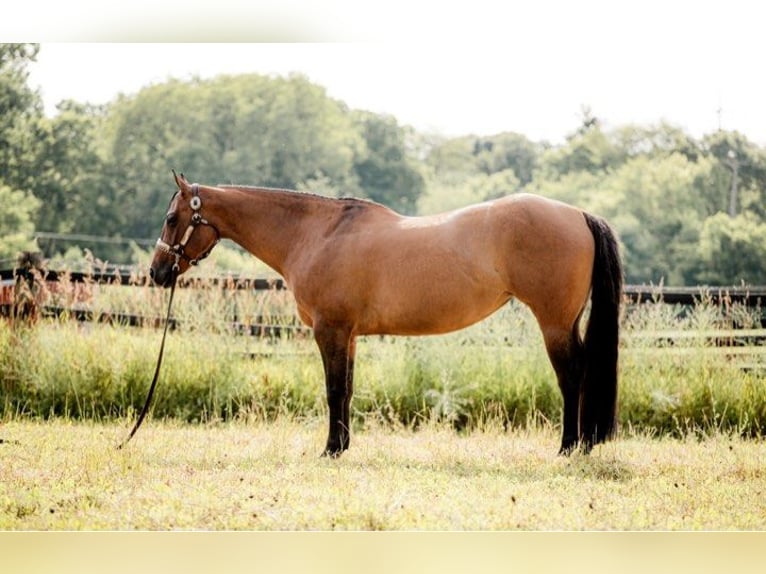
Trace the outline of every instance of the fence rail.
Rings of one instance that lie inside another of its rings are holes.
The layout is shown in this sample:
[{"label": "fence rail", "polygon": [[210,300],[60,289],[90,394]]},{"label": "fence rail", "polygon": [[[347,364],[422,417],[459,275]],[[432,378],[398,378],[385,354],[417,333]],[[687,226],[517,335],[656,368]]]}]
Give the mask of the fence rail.
[{"label": "fence rail", "polygon": [[766,303],[766,286],[738,287],[705,286],[687,287],[666,287],[639,285],[625,285],[623,293],[629,303],[644,303],[656,301],[672,304],[693,305],[702,300],[710,300],[713,304],[736,303],[742,304],[748,307],[763,307]]}]

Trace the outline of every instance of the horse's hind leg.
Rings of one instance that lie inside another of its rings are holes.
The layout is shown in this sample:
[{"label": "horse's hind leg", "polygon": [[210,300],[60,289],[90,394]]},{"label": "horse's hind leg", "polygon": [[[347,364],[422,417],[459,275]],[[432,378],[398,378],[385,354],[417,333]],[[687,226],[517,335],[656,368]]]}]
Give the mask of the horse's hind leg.
[{"label": "horse's hind leg", "polygon": [[577,446],[579,439],[579,413],[580,395],[583,377],[582,343],[575,330],[547,329],[543,328],[543,333],[548,354],[557,377],[558,384],[563,396],[562,439],[559,454],[569,455]]},{"label": "horse's hind leg", "polygon": [[348,328],[321,324],[314,324],[314,330],[315,338],[320,350],[324,366],[329,414],[329,432],[326,446],[323,454],[334,457],[338,456],[350,446],[350,403],[353,392],[353,367],[355,351],[355,342]]}]

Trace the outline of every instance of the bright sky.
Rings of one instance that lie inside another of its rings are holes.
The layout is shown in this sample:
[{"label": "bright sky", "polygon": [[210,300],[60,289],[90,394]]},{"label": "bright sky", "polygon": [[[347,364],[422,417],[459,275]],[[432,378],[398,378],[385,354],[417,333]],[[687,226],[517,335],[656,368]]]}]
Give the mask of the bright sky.
[{"label": "bright sky", "polygon": [[[134,18],[124,12],[99,21],[94,13],[69,25],[55,26],[41,32],[43,42],[37,63],[30,67],[30,84],[39,88],[50,115],[62,98],[100,104],[170,78],[212,77],[224,73],[286,74],[299,71],[353,108],[394,115],[400,123],[453,136],[518,131],[533,139],[559,142],[578,126],[583,105],[609,125],[670,121],[697,137],[719,128],[740,131],[757,144],[766,146],[766,44],[763,33],[766,4],[743,0],[644,0],[640,3],[592,0],[487,1],[423,4],[393,0],[381,5],[340,0],[318,2],[282,0],[270,6],[278,11],[230,13],[222,24],[219,15],[200,14],[185,15],[186,5],[157,10],[155,3],[133,0]],[[115,44],[45,43],[51,41],[164,40],[176,40],[342,41],[347,43],[276,44]],[[215,5],[231,3],[239,0],[219,0]],[[9,39],[25,31],[17,27]],[[56,23],[55,11],[46,21]],[[287,12],[294,7],[297,18]]]}]

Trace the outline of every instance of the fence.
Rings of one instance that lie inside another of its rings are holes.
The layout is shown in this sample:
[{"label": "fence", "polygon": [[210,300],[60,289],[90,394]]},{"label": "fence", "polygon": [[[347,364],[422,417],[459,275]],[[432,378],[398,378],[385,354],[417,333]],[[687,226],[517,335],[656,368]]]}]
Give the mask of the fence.
[{"label": "fence", "polygon": [[[35,289],[19,289],[24,283],[31,288],[38,282],[55,285],[62,281],[78,284],[101,284],[131,286],[153,286],[147,274],[135,268],[113,267],[85,272],[79,271],[68,272],[22,268],[0,270],[0,316],[21,317],[38,314],[45,316],[58,316],[66,314],[70,318],[82,321],[115,322],[127,325],[161,325],[162,319],[158,317],[146,317],[126,314],[96,313],[81,309],[68,309],[47,305],[29,298],[28,293]],[[766,286],[754,287],[692,287],[672,288],[661,286],[627,285],[624,289],[624,297],[628,304],[659,302],[676,305],[691,306],[703,300],[719,305],[739,304],[751,308],[762,309],[766,299]],[[204,278],[179,278],[176,288],[221,288],[241,290],[286,290],[286,285],[281,278],[254,278],[231,274]],[[279,336],[284,329],[302,329],[295,317],[262,318],[254,325],[233,325],[239,333],[255,335]],[[748,341],[759,343],[766,340],[766,330],[752,329],[738,333],[737,337],[727,335],[722,339],[741,340],[744,336]],[[766,328],[766,316],[761,312],[761,328]],[[720,333],[712,333],[709,337],[721,339]],[[21,297],[22,291],[28,295]]]},{"label": "fence", "polygon": [[[147,274],[130,267],[113,267],[85,272],[81,271],[62,271],[21,268],[0,270],[0,317],[11,317],[23,319],[38,317],[62,317],[83,322],[113,323],[128,326],[163,326],[163,318],[116,312],[95,312],[79,306],[74,308],[48,304],[40,294],[46,291],[56,292],[61,282],[67,282],[75,286],[92,284],[131,287],[154,287]],[[180,277],[176,285],[178,289],[213,288],[262,291],[287,290],[282,278],[256,278],[228,275],[205,278]],[[279,337],[286,331],[296,331],[307,332],[295,316],[260,316],[247,323],[233,322],[231,326],[235,332],[245,335]],[[171,317],[169,327],[174,330],[179,322]],[[89,295],[83,294],[77,301],[86,301]],[[47,289],[40,289],[40,285],[45,285]]]}]

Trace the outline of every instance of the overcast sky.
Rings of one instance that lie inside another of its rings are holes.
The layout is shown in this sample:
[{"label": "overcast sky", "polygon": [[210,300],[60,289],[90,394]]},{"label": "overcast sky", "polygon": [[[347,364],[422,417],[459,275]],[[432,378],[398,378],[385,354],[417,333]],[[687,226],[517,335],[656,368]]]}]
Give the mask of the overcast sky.
[{"label": "overcast sky", "polygon": [[[740,131],[759,145],[766,145],[766,41],[764,37],[766,5],[745,0],[707,1],[645,0],[641,2],[537,0],[521,3],[478,0],[456,4],[391,2],[394,9],[343,0],[314,3],[283,1],[278,6],[298,6],[299,18],[285,12],[267,14],[246,12],[242,19],[230,13],[228,23],[212,19],[213,32],[192,33],[205,23],[205,13],[190,18],[161,16],[135,19],[120,13],[122,27],[114,21],[78,21],[75,26],[44,29],[38,62],[30,66],[30,84],[39,88],[49,114],[55,113],[55,103],[67,98],[94,103],[108,103],[120,93],[134,94],[143,86],[172,78],[211,77],[224,73],[304,74],[351,107],[395,115],[400,123],[452,136],[517,131],[533,139],[559,142],[578,126],[583,105],[608,124],[672,122],[697,137],[721,127]],[[344,43],[151,44],[48,43],[44,40],[151,40],[170,39],[237,40],[243,39],[337,41]],[[130,5],[144,9],[150,4],[137,0]]]}]

